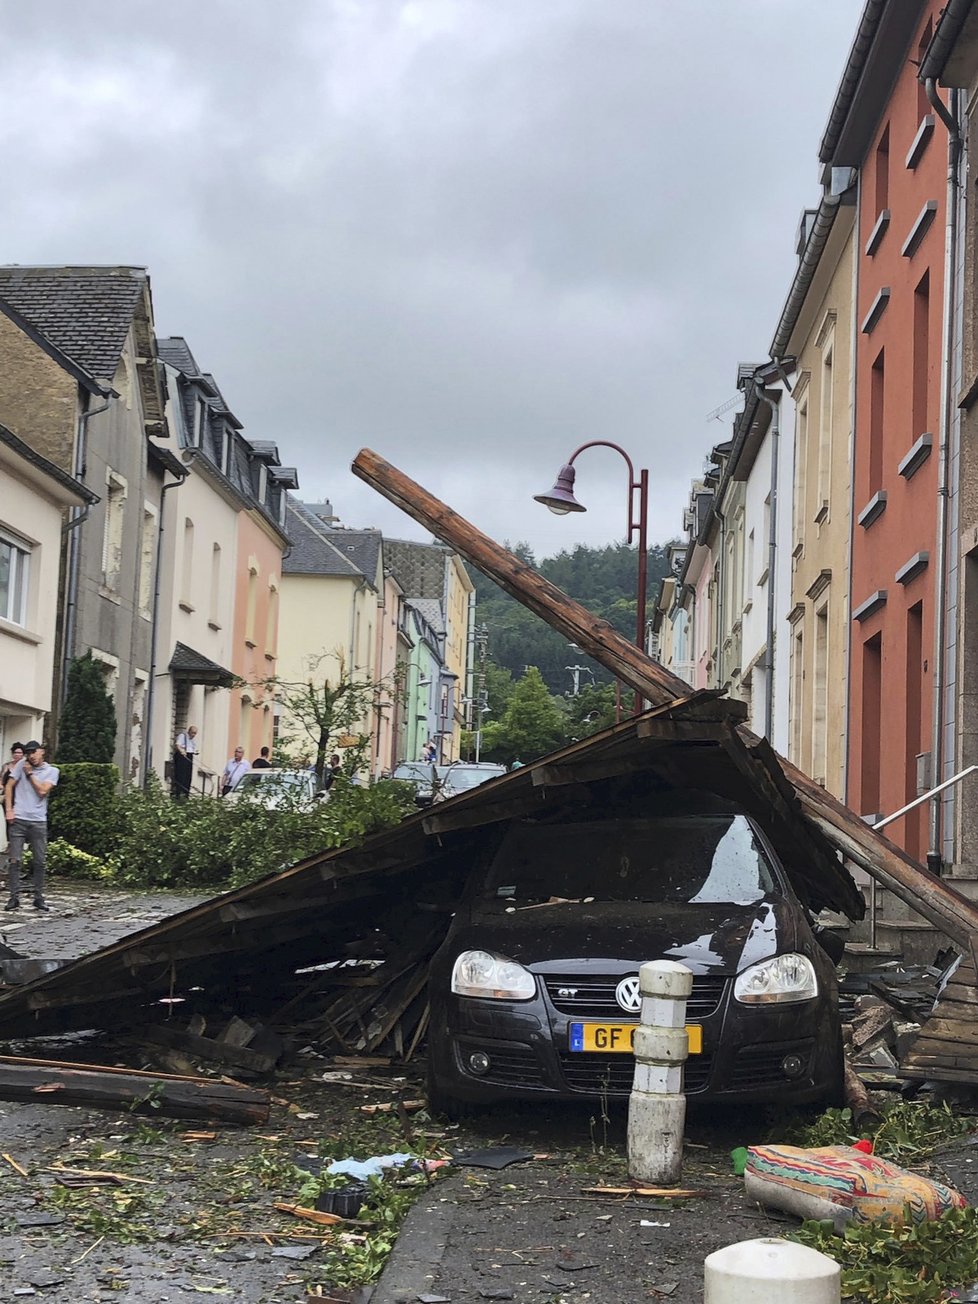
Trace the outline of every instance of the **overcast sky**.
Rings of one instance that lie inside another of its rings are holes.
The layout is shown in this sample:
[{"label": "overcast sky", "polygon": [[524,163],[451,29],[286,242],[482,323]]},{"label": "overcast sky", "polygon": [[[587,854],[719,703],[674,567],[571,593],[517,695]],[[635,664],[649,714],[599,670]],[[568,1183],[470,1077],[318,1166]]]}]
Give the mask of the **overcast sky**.
[{"label": "overcast sky", "polygon": [[625,463],[608,449],[581,455],[577,489],[589,513],[557,519],[531,501],[579,442],[613,439],[652,473],[652,540],[677,534],[690,480],[730,427],[706,416],[734,394],[737,362],[764,359],[794,267],[794,235],[801,210],[818,202],[816,150],[862,5],[856,0],[367,0],[0,0],[2,75],[0,261],[19,263],[136,263],[150,268],[158,334],[183,334],[252,438],[277,440],[284,463],[298,465],[302,498],[331,500],[344,522],[410,538],[427,536],[348,471],[358,448],[370,446],[498,540],[527,540],[542,557],[579,541],[600,545],[624,537]]}]

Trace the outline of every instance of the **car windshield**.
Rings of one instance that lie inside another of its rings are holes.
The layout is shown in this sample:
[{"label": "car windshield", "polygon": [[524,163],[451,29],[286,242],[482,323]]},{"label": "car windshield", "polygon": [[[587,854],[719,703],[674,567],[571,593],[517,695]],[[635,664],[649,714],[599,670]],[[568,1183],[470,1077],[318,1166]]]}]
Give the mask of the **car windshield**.
[{"label": "car windshield", "polygon": [[753,904],[777,888],[775,874],[746,817],[734,814],[609,821],[552,826],[512,824],[497,852],[486,881],[487,896],[513,904],[540,904],[555,901],[582,901],[711,904]]},{"label": "car windshield", "polygon": [[416,762],[418,763],[403,763],[397,766],[393,774],[393,778],[400,780],[431,783],[432,773],[435,768],[431,763]]},{"label": "car windshield", "polygon": [[260,787],[264,789],[271,787],[287,789],[300,789],[308,786],[311,776],[299,773],[264,771],[245,773],[237,783],[237,790],[246,790]]},{"label": "car windshield", "polygon": [[446,768],[442,777],[446,787],[454,793],[465,791],[475,787],[505,772],[503,768],[479,768],[455,765]]}]

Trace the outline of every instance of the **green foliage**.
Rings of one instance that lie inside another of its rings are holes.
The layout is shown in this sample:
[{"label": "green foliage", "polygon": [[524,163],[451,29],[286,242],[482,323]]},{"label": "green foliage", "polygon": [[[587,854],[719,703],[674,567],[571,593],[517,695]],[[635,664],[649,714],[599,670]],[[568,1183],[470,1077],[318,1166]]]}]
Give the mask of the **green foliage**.
[{"label": "green foliage", "polygon": [[881,1223],[849,1224],[841,1235],[834,1232],[832,1223],[809,1221],[790,1237],[834,1259],[842,1268],[842,1296],[871,1304],[935,1304],[946,1297],[948,1289],[972,1283],[978,1276],[978,1210],[971,1208],[948,1210],[940,1219],[899,1227]]},{"label": "green foliage", "polygon": [[[599,686],[583,688],[579,694],[567,700],[567,718],[568,742],[585,738],[616,723],[616,689],[614,684],[603,684]],[[632,695],[629,691],[624,699],[623,716],[630,714],[632,703]]]},{"label": "green foliage", "polygon": [[102,879],[110,881],[114,873],[114,865],[104,857],[91,854],[72,845],[63,839],[58,838],[49,842],[47,850],[47,873],[62,877],[90,881]]},{"label": "green foliage", "polygon": [[83,763],[109,764],[113,761],[117,726],[113,702],[106,689],[103,673],[89,652],[73,659],[69,668],[67,692],[59,723],[58,754],[59,764]]},{"label": "green foliage", "polygon": [[508,705],[501,721],[489,723],[483,731],[482,758],[509,763],[517,759],[525,763],[562,746],[566,738],[566,716],[557,700],[550,695],[537,667],[530,667],[514,689]]},{"label": "green foliage", "polygon": [[[528,663],[538,668],[550,692],[563,695],[571,689],[571,679],[566,666],[577,663],[590,667],[598,684],[611,682],[611,674],[583,653],[568,647],[567,639],[473,568],[469,571],[476,590],[476,621],[488,627],[490,655],[495,666],[518,678]],[[517,544],[512,551],[597,616],[606,619],[629,640],[635,639],[637,556],[634,548],[623,543],[596,549],[581,545],[538,563],[525,544]],[[657,593],[661,579],[671,574],[666,548],[656,544],[648,550],[648,601],[650,605]],[[493,707],[492,719],[498,721],[502,714]]]},{"label": "green foliage", "polygon": [[119,771],[111,763],[61,763],[59,781],[49,800],[49,830],[53,839],[60,839],[85,852],[104,857],[113,849],[118,827],[118,801]]},{"label": "green foliage", "polygon": [[[861,1135],[873,1139],[875,1155],[899,1165],[928,1156],[941,1146],[971,1131],[975,1124],[975,1119],[955,1114],[947,1104],[933,1105],[923,1102],[901,1100],[881,1104],[882,1123],[876,1128],[863,1129]],[[851,1109],[828,1109],[808,1126],[780,1136],[781,1141],[809,1148],[851,1144],[861,1136],[854,1128]]]},{"label": "green foliage", "polygon": [[271,811],[247,799],[233,802],[197,797],[174,803],[154,779],[145,790],[129,789],[120,799],[119,836],[108,868],[113,881],[132,885],[210,889],[236,887],[282,869],[316,852],[359,842],[376,831],[395,825],[414,809],[405,785],[386,781],[362,787],[340,779],[332,787],[329,802],[318,802],[310,809],[283,806]]}]

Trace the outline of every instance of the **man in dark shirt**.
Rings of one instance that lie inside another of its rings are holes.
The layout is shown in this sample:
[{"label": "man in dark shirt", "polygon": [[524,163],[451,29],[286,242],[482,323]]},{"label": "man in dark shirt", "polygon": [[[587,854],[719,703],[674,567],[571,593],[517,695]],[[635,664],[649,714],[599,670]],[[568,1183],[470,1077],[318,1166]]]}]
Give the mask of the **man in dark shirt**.
[{"label": "man in dark shirt", "polygon": [[260,749],[260,755],[252,763],[252,769],[257,769],[272,768],[269,758],[270,750],[266,745]]}]

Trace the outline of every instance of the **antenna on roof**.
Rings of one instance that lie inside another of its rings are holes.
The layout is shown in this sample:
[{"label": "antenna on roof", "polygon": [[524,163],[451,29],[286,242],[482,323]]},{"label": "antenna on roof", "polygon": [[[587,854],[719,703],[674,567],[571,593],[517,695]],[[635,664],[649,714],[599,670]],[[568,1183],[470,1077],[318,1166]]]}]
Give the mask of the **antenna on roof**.
[{"label": "antenna on roof", "polygon": [[723,415],[735,407],[743,404],[744,398],[744,394],[741,392],[732,397],[707,414],[705,419],[708,421],[715,419],[719,420]]}]

